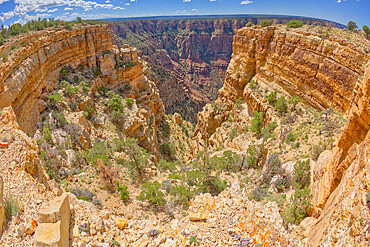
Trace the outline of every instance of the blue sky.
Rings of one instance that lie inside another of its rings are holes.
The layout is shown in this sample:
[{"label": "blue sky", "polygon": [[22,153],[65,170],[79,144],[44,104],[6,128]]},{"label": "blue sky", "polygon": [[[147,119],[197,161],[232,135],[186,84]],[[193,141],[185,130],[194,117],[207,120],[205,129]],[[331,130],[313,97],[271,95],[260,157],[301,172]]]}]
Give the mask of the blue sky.
[{"label": "blue sky", "polygon": [[334,21],[345,24],[350,20],[357,22],[360,28],[365,24],[370,26],[370,0],[0,0],[0,24],[8,25],[17,22],[23,23],[39,17],[44,18],[53,18],[67,20],[74,20],[78,15],[84,19],[95,19],[166,15],[182,15],[197,14],[201,15],[212,14],[265,14],[296,15],[320,18]]}]

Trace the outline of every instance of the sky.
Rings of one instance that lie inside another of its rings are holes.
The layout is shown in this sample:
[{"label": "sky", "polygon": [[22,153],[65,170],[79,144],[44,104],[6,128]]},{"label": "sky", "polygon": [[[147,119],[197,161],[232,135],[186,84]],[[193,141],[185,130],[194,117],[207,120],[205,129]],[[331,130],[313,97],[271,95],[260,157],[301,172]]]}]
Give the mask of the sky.
[{"label": "sky", "polygon": [[9,25],[18,22],[22,24],[32,19],[45,18],[52,18],[64,20],[75,20],[77,16],[86,19],[98,19],[132,17],[182,15],[199,15],[218,14],[222,15],[235,14],[267,14],[303,16],[319,18],[346,24],[351,20],[355,21],[361,29],[364,24],[370,26],[370,0],[0,0],[0,24]]}]

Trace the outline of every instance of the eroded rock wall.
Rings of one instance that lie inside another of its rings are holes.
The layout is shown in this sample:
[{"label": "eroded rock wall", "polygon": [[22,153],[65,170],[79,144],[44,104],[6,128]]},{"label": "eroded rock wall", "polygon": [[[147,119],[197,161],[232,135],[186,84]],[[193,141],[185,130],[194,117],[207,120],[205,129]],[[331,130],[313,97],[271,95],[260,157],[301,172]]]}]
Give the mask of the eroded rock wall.
[{"label": "eroded rock wall", "polygon": [[[159,149],[156,134],[156,129],[159,125],[164,111],[164,107],[155,84],[147,79],[145,69],[138,57],[136,49],[126,46],[119,49],[112,44],[111,27],[107,26],[89,26],[77,28],[71,31],[63,29],[54,29],[21,36],[0,47],[0,53],[8,54],[9,60],[0,64],[0,109],[10,105],[14,110],[16,118],[21,130],[27,133],[32,132],[34,126],[39,120],[40,114],[46,107],[49,94],[53,91],[59,78],[61,67],[70,66],[76,68],[80,65],[88,66],[96,71],[98,75],[97,81],[99,85],[103,84],[110,88],[115,89],[129,85],[133,94],[129,95],[141,104],[138,113],[138,120],[131,129],[127,131],[127,135],[138,138],[142,146],[157,154]],[[150,132],[149,128],[139,128],[142,124],[149,122],[150,116],[154,117],[154,132]]]},{"label": "eroded rock wall", "polygon": [[[347,123],[340,135],[336,146],[331,150],[325,151],[312,169],[312,178],[311,191],[313,195],[312,205],[318,216],[318,220],[309,231],[308,238],[312,246],[336,244],[340,245],[360,246],[370,239],[370,212],[366,199],[369,187],[370,154],[369,149],[370,109],[370,64],[369,57],[353,45],[340,40],[324,39],[302,32],[284,31],[276,27],[268,27],[263,29],[257,28],[243,28],[237,31],[233,42],[234,52],[226,74],[226,79],[223,87],[219,92],[219,97],[216,102],[224,110],[218,111],[210,111],[208,106],[198,114],[198,123],[194,136],[204,139],[210,136],[232,111],[233,104],[239,97],[243,97],[251,112],[255,110],[264,112],[265,116],[269,117],[269,107],[263,107],[263,100],[258,98],[249,87],[249,82],[253,79],[270,87],[291,96],[299,96],[307,103],[318,109],[325,109],[331,107],[336,111],[344,113],[347,119]],[[202,150],[196,144],[194,150]]]}]

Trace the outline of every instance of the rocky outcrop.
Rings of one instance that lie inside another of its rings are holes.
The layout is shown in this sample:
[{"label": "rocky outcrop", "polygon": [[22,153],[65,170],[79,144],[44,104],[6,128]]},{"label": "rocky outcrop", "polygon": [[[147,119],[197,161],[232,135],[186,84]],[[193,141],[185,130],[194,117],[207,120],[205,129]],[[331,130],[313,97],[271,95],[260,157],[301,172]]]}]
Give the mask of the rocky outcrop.
[{"label": "rocky outcrop", "polygon": [[48,203],[47,205],[44,205],[38,213],[38,222],[39,224],[36,229],[34,237],[35,246],[52,246],[65,247],[69,246],[69,232],[71,215],[69,203],[69,197],[67,192],[60,197],[56,198]]},{"label": "rocky outcrop", "polygon": [[[150,133],[149,126],[138,128],[149,122],[150,117],[154,116],[154,131],[158,127],[164,112],[164,108],[155,85],[146,78],[143,64],[139,59],[135,48],[125,46],[119,49],[112,44],[110,26],[87,26],[69,31],[62,29],[55,29],[22,36],[0,47],[0,53],[8,54],[8,61],[0,65],[0,108],[7,106],[13,107],[20,129],[27,133],[32,132],[34,126],[40,119],[40,114],[46,107],[49,94],[55,87],[59,77],[60,70],[67,65],[76,68],[80,65],[87,66],[96,71],[98,84],[114,89],[130,87],[132,93],[130,97],[136,99],[140,105],[137,128],[143,131],[129,131],[129,135],[139,139],[141,145],[157,154],[159,149],[156,137],[156,131]],[[93,97],[78,107],[82,110],[93,103]],[[20,48],[12,51],[10,56],[11,46]]]},{"label": "rocky outcrop", "polygon": [[341,112],[347,112],[355,96],[365,68],[364,52],[347,45],[343,45],[335,40],[320,38],[309,33],[287,31],[274,27],[268,27],[263,29],[255,28],[242,28],[236,32],[233,45],[234,49],[233,58],[228,69],[224,86],[218,94],[222,98],[234,99],[241,97],[246,84],[254,77],[265,84],[277,86],[290,95],[299,96],[306,102],[319,109],[331,107]]},{"label": "rocky outcrop", "polygon": [[[218,91],[219,97],[216,103],[220,104],[224,109],[217,118],[224,119],[236,100],[241,97],[247,102],[251,114],[256,110],[264,112],[268,119],[273,117],[268,114],[269,107],[263,105],[261,99],[247,86],[252,79],[287,95],[298,96],[306,103],[320,109],[331,107],[340,112],[345,112],[349,110],[352,102],[356,96],[365,68],[364,52],[349,45],[342,45],[341,40],[324,39],[309,33],[302,32],[287,31],[277,27],[269,27],[263,28],[254,27],[250,28],[243,28],[237,31],[234,37],[233,48],[234,52],[227,71],[224,86]],[[196,134],[199,132],[212,134],[216,126],[209,130],[203,120],[206,113],[204,111],[198,114],[198,124]]]},{"label": "rocky outcrop", "polygon": [[195,134],[204,138],[214,133],[221,121],[211,121],[211,119],[225,119],[231,112],[235,101],[241,96],[247,104],[251,113],[255,110],[264,112],[265,116],[269,117],[269,110],[263,103],[263,99],[258,98],[250,88],[249,82],[253,79],[259,84],[263,84],[284,94],[292,96],[299,96],[306,103],[318,109],[326,109],[330,107],[336,111],[344,113],[347,117],[347,123],[341,133],[336,146],[332,149],[321,154],[318,161],[312,168],[312,182],[311,189],[313,196],[312,203],[319,219],[310,226],[308,233],[309,243],[314,246],[336,244],[341,245],[360,246],[370,239],[370,212],[367,205],[366,196],[369,190],[368,179],[370,164],[369,142],[370,116],[369,91],[370,79],[370,65],[368,56],[353,45],[334,39],[325,39],[303,32],[284,31],[275,26],[265,28],[243,28],[237,32],[234,38],[234,53],[227,72],[224,86],[219,92],[219,97],[216,102],[223,110],[211,115],[208,106],[198,116],[198,123]]},{"label": "rocky outcrop", "polygon": [[[347,124],[342,132],[337,145],[328,156],[328,160],[318,168],[322,171],[318,174],[314,174],[313,195],[313,206],[322,211],[321,215],[309,235],[310,242],[316,247],[320,243],[326,243],[335,239],[338,244],[352,245],[356,246],[365,245],[370,238],[370,212],[366,196],[370,189],[369,181],[370,171],[370,101],[370,61],[368,60],[367,68],[354,102],[352,102]],[[337,230],[340,223],[340,231]]]},{"label": "rocky outcrop", "polygon": [[107,50],[112,50],[112,45],[109,30],[105,27],[88,27],[67,31],[62,29],[45,31],[23,36],[13,41],[8,43],[0,48],[0,53],[7,53],[9,47],[14,46],[18,48],[9,57],[8,61],[0,65],[0,108],[11,105],[14,108],[20,128],[26,132],[30,132],[35,124],[39,119],[40,112],[46,108],[45,99],[50,91],[53,90],[59,76],[60,69],[64,66],[70,64],[76,67],[80,64],[88,65],[92,67],[97,67],[97,56]]}]

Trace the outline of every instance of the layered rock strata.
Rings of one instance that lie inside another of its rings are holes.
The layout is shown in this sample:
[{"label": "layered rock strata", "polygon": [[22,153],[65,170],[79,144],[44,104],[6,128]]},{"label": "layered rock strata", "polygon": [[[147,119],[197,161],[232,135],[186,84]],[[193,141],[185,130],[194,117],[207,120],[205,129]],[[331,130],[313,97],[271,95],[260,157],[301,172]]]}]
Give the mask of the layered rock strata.
[{"label": "layered rock strata", "polygon": [[[113,89],[130,86],[132,90],[131,97],[140,102],[139,116],[134,128],[129,134],[139,139],[142,146],[154,152],[158,152],[158,145],[155,132],[151,133],[148,126],[142,131],[134,131],[142,125],[149,122],[150,117],[154,116],[153,130],[157,128],[164,112],[164,108],[155,84],[147,80],[143,66],[137,55],[136,49],[125,46],[119,49],[112,44],[111,33],[109,26],[88,26],[69,31],[62,29],[55,29],[22,36],[0,47],[0,53],[8,54],[9,60],[0,64],[0,108],[7,106],[12,106],[21,130],[27,133],[32,131],[35,123],[39,121],[40,114],[46,107],[49,94],[55,87],[59,77],[60,70],[67,65],[76,68],[80,65],[87,66],[97,71],[99,85],[104,85]],[[10,53],[12,46],[17,48]]]},{"label": "layered rock strata", "polygon": [[[139,52],[152,67],[152,78],[158,87],[168,114],[179,112],[185,120],[196,121],[196,115],[206,103],[210,103],[216,99],[218,90],[222,85],[229,62],[231,58],[233,37],[235,31],[249,22],[256,24],[265,19],[270,19],[273,24],[284,24],[293,18],[249,17],[251,18],[230,18],[183,20],[139,20],[113,23],[114,43],[119,46],[126,43],[138,48]],[[310,25],[337,26],[333,23],[305,18],[301,18],[302,23]]]},{"label": "layered rock strata", "polygon": [[[299,96],[306,103],[318,109],[325,109],[332,107],[335,111],[345,113],[348,122],[342,131],[336,146],[331,150],[323,153],[316,164],[312,169],[312,182],[311,189],[313,196],[313,208],[320,216],[313,226],[308,230],[309,242],[316,246],[323,244],[339,243],[359,246],[370,238],[370,214],[366,200],[366,195],[369,190],[368,179],[370,163],[369,143],[370,109],[369,98],[370,72],[369,59],[366,54],[355,47],[341,40],[325,39],[303,32],[284,31],[276,27],[268,27],[263,29],[257,28],[243,28],[237,31],[233,42],[234,52],[226,74],[225,84],[219,92],[219,97],[216,102],[222,110],[212,111],[208,106],[198,116],[198,122],[195,134],[198,138],[205,139],[212,135],[221,124],[231,114],[234,103],[241,96],[247,104],[251,113],[256,110],[263,111],[268,123],[272,110],[249,86],[252,79],[284,94],[292,96]],[[195,146],[194,150],[202,150]]]},{"label": "layered rock strata", "polygon": [[[256,109],[262,111],[266,114],[268,110],[268,106],[262,106],[262,100],[256,100],[257,96],[247,86],[252,79],[262,83],[287,95],[298,96],[308,104],[320,109],[331,107],[338,111],[343,113],[349,110],[357,94],[364,72],[366,63],[364,57],[365,53],[349,45],[342,45],[340,40],[323,39],[309,33],[286,31],[273,26],[266,28],[243,28],[237,31],[234,37],[232,59],[227,70],[224,86],[218,91],[219,97],[216,102],[227,108],[220,113],[225,115],[239,97],[243,97],[247,103],[252,114]],[[210,130],[202,120],[198,124],[196,133],[200,132],[213,134],[215,125]],[[207,113],[204,111],[197,115],[199,120],[206,118]],[[216,118],[225,118],[221,115]]]}]

